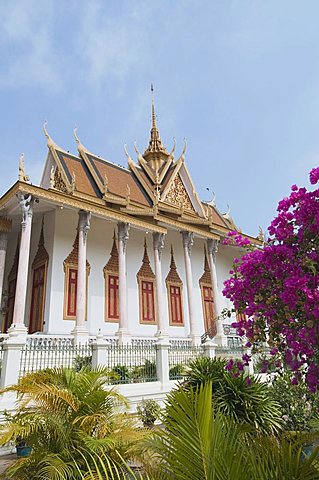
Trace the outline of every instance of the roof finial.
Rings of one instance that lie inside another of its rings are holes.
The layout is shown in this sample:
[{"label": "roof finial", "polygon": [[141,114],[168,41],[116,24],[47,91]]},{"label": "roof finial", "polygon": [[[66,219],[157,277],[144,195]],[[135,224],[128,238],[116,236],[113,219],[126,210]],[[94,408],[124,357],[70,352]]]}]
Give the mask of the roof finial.
[{"label": "roof finial", "polygon": [[19,158],[19,174],[18,178],[20,182],[28,182],[29,180],[29,178],[27,174],[26,176],[25,169],[24,154],[22,153]]},{"label": "roof finial", "polygon": [[156,121],[155,109],[154,92],[154,87],[153,83],[151,83],[151,87],[152,101],[152,130],[157,130]]}]

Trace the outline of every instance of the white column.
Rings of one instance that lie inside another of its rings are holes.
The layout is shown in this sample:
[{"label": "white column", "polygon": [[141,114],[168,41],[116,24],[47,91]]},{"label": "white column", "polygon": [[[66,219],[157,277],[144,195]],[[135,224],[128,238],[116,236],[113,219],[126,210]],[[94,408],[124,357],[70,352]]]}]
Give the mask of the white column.
[{"label": "white column", "polygon": [[120,344],[124,344],[129,343],[130,338],[130,334],[128,326],[127,305],[127,293],[126,254],[126,250],[127,242],[129,238],[129,232],[130,226],[129,224],[120,222],[118,225],[118,244],[119,266],[119,328],[117,332]]},{"label": "white column", "polygon": [[222,309],[220,302],[220,297],[219,293],[217,280],[216,259],[217,254],[218,250],[218,240],[208,239],[207,242],[207,246],[208,256],[211,274],[211,280],[213,293],[214,305],[214,315],[216,319],[217,334],[214,340],[217,344],[222,345],[227,345],[227,337],[224,335],[222,322],[223,322],[222,318],[220,317]]},{"label": "white column", "polygon": [[161,257],[162,251],[164,247],[164,239],[165,235],[162,233],[153,233],[154,262],[155,268],[156,295],[156,305],[157,327],[157,331],[156,336],[160,337],[164,337],[168,336],[168,316],[164,317],[164,313],[163,304],[164,306],[163,291],[162,276]]},{"label": "white column", "polygon": [[18,198],[20,209],[22,214],[21,231],[21,236],[19,252],[19,257],[16,287],[16,291],[12,324],[8,330],[8,333],[15,334],[26,334],[27,329],[24,323],[27,291],[28,272],[29,268],[30,246],[32,222],[33,210],[33,199],[31,195],[18,193]]},{"label": "white column", "polygon": [[78,232],[79,234],[78,257],[77,288],[76,307],[76,324],[72,334],[74,335],[76,343],[85,343],[88,339],[88,331],[85,324],[86,316],[86,301],[87,279],[86,263],[87,241],[87,236],[90,226],[91,213],[80,209],[79,214]]},{"label": "white column", "polygon": [[5,268],[6,254],[7,250],[8,234],[11,230],[11,224],[12,226],[11,220],[10,220],[6,218],[0,218],[0,307],[1,305],[2,296],[3,288],[4,274]]},{"label": "white column", "polygon": [[198,323],[196,320],[196,316],[194,312],[193,297],[194,293],[193,284],[192,272],[191,259],[191,252],[193,244],[194,238],[193,232],[183,231],[182,234],[184,254],[186,277],[188,304],[190,331],[189,336],[191,337],[193,344],[200,344],[201,339],[201,335]]}]

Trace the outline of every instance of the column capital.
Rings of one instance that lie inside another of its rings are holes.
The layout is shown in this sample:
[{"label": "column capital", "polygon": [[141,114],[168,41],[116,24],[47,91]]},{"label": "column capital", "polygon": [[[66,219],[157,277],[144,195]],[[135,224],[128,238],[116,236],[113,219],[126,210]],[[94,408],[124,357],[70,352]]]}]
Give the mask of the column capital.
[{"label": "column capital", "polygon": [[164,246],[165,235],[164,233],[154,232],[153,235],[153,242],[154,250],[158,251],[159,258],[161,258],[162,250],[163,252]]},{"label": "column capital", "polygon": [[122,243],[123,253],[125,253],[126,249],[127,242],[129,238],[130,223],[119,222],[118,225],[118,235],[119,243]]},{"label": "column capital", "polygon": [[29,218],[32,218],[33,212],[33,205],[34,199],[31,194],[24,194],[20,192],[17,195],[19,205],[22,217],[22,221],[21,222],[23,231],[25,229]]},{"label": "column capital", "polygon": [[212,256],[214,262],[215,262],[217,253],[218,251],[219,240],[213,239],[208,239],[207,242],[207,246],[208,254]]},{"label": "column capital", "polygon": [[83,232],[84,242],[85,243],[86,243],[87,235],[90,228],[91,212],[86,211],[84,210],[80,210],[79,213],[79,217],[78,230],[79,232]]},{"label": "column capital", "polygon": [[191,252],[194,241],[194,233],[192,232],[186,231],[182,231],[183,244],[184,248],[188,248],[187,249],[189,256],[191,256]]}]

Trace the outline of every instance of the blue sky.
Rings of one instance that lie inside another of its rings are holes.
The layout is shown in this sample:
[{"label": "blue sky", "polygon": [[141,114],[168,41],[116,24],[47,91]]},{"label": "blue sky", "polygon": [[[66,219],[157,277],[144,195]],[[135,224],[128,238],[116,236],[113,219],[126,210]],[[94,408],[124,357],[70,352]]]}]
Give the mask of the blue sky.
[{"label": "blue sky", "polygon": [[126,143],[133,157],[135,139],[141,151],[146,147],[150,128],[150,82],[155,84],[156,111],[161,135],[167,149],[171,148],[174,135],[177,140],[177,153],[182,149],[184,136],[188,143],[186,161],[201,199],[209,198],[206,187],[215,192],[217,205],[224,212],[230,204],[232,217],[246,233],[258,234],[258,224],[266,228],[274,215],[278,200],[288,194],[291,184],[307,184],[307,172],[319,163],[319,6],[318,0],[170,0],[153,1],[146,0],[12,0],[0,3],[1,32],[0,39],[0,137],[1,141],[0,160],[1,169],[0,190],[2,194],[17,178],[19,153],[25,152],[26,168],[34,184],[39,182],[47,151],[41,125],[47,120],[49,133],[60,146],[75,153],[76,149],[72,132],[76,125],[82,142],[93,152],[119,164],[127,165],[122,146]]}]

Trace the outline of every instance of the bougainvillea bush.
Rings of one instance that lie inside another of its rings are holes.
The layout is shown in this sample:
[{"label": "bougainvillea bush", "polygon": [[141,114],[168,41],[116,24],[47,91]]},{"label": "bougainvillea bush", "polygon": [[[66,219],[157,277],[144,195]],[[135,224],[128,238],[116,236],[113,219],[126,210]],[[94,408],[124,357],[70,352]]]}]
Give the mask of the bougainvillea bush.
[{"label": "bougainvillea bush", "polygon": [[[276,355],[294,372],[292,383],[298,383],[298,379],[304,376],[309,389],[313,392],[319,388],[319,189],[309,190],[292,185],[289,197],[280,201],[277,210],[277,215],[268,229],[270,237],[263,248],[252,248],[244,238],[236,232],[231,232],[226,242],[232,242],[248,249],[240,260],[235,260],[230,279],[225,282],[224,295],[232,301],[236,310],[241,314],[233,325],[237,328],[239,335],[247,337],[247,346],[255,348],[267,342],[271,349],[271,354]],[[319,167],[310,171],[310,183],[315,186],[319,180]]]}]

